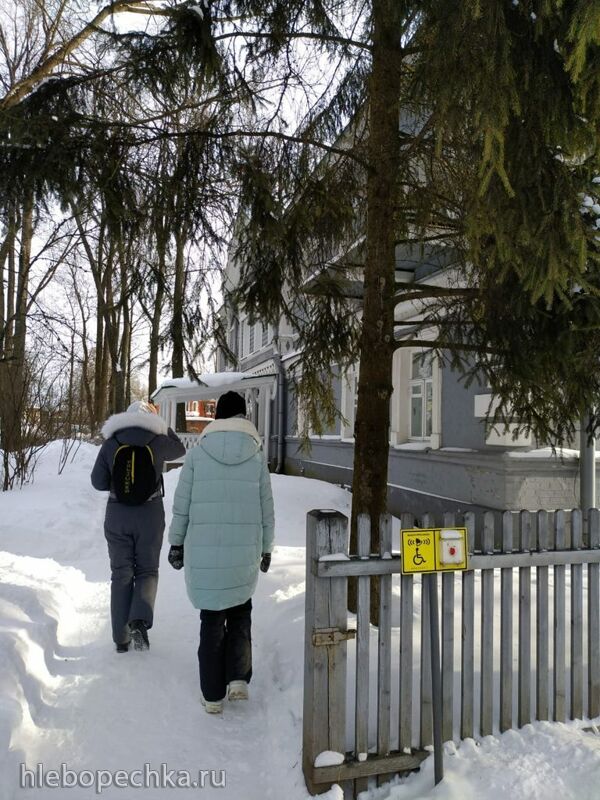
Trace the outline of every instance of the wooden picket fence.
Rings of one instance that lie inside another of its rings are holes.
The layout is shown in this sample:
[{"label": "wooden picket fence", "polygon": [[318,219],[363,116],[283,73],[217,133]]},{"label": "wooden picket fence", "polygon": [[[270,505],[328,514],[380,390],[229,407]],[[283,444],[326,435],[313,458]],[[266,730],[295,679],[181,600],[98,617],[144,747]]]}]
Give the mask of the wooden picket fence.
[{"label": "wooden picket fence", "polygon": [[[488,735],[539,720],[592,719],[600,715],[600,511],[591,509],[584,534],[580,510],[445,515],[442,521],[427,513],[419,521],[407,514],[401,517],[402,528],[467,527],[470,569],[461,573],[446,572],[435,579],[441,591],[442,740],[447,741]],[[433,741],[431,660],[428,595],[419,576],[400,575],[399,541],[392,542],[392,520],[388,514],[380,519],[380,552],[372,555],[369,517],[361,515],[358,522],[358,555],[348,557],[348,520],[340,512],[316,510],[307,515],[307,537],[303,752],[303,770],[308,789],[315,795],[339,782],[348,798],[401,772],[418,768]],[[369,625],[371,577],[380,576],[379,625]],[[357,617],[347,612],[348,577],[357,577]],[[341,754],[336,765],[326,751]]]}]

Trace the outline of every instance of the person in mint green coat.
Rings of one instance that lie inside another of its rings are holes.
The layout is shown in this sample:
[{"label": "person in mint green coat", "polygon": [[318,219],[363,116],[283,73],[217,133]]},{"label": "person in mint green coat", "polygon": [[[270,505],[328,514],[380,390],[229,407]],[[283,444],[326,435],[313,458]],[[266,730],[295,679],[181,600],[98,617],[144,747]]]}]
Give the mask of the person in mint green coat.
[{"label": "person in mint green coat", "polygon": [[254,425],[245,418],[246,408],[244,399],[238,393],[228,392],[217,401],[215,421],[206,427],[197,446],[187,453],[174,497],[172,522],[169,533],[169,562],[177,569],[184,568],[187,593],[193,605],[200,610],[201,627],[198,653],[202,699],[207,711],[220,713],[226,693],[230,699],[246,699],[252,671],[251,648],[251,598],[257,585],[259,569],[266,573],[269,567],[274,537],[274,514],[270,477],[259,434]]}]

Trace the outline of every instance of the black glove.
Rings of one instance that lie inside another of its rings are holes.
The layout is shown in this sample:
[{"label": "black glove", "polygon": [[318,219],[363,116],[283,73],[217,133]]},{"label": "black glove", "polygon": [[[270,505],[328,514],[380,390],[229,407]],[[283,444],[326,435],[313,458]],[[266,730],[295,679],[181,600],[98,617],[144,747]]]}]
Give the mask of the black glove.
[{"label": "black glove", "polygon": [[261,559],[260,566],[260,570],[265,574],[269,569],[271,561],[271,553],[263,553]]},{"label": "black glove", "polygon": [[183,567],[184,563],[183,545],[177,546],[173,545],[170,548],[168,555],[168,560],[171,565],[174,569],[179,570]]}]

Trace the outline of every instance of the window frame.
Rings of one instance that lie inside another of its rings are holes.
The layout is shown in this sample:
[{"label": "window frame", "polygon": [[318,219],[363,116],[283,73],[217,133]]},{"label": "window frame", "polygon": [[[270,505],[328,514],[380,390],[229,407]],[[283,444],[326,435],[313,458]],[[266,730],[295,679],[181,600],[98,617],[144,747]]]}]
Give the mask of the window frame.
[{"label": "window frame", "polygon": [[[412,350],[410,354],[410,379],[408,383],[408,441],[431,441],[433,435],[434,417],[434,355],[432,350]],[[420,434],[413,433],[413,398],[419,398],[421,402],[420,427]],[[429,363],[428,375],[414,376],[415,359],[420,359],[422,363],[427,359]],[[415,393],[414,389],[420,389],[419,395]]]}]

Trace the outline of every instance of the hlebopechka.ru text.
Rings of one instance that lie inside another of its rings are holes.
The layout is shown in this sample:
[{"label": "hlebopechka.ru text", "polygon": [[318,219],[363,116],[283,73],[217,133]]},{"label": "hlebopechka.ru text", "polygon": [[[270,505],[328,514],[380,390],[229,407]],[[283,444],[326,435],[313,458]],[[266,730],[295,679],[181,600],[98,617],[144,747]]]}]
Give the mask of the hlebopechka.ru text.
[{"label": "hlebopechka.ru text", "polygon": [[61,763],[59,769],[46,769],[42,763],[38,763],[34,769],[29,769],[25,764],[20,763],[20,788],[26,789],[47,788],[55,788],[60,789],[77,787],[93,789],[99,795],[108,787],[125,788],[185,788],[189,789],[226,788],[226,770],[200,769],[196,771],[169,769],[166,763],[160,764],[158,768],[153,768],[150,763],[145,763],[141,769],[127,770],[70,770],[66,763]]}]

